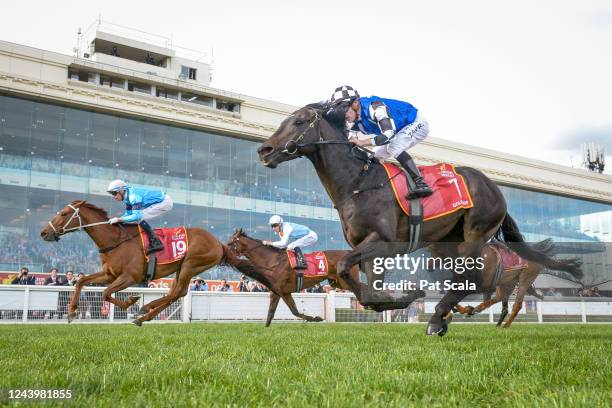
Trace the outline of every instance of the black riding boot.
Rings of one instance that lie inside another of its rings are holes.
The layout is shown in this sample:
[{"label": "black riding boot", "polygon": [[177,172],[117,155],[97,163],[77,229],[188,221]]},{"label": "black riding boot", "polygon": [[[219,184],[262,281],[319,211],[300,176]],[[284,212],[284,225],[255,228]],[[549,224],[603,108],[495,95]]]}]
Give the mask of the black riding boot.
[{"label": "black riding boot", "polygon": [[412,158],[407,152],[401,152],[396,158],[401,165],[407,172],[414,182],[416,186],[409,194],[407,198],[410,199],[430,196],[433,192],[430,187],[426,183],[421,175],[419,170]]},{"label": "black riding boot", "polygon": [[295,269],[307,269],[307,263],[305,258],[300,248],[295,246],[294,250],[296,257],[296,265]]},{"label": "black riding boot", "polygon": [[152,228],[147,222],[143,220],[139,224],[146,233],[148,237],[149,241],[149,248],[147,252],[148,254],[154,252],[160,251],[164,249],[164,246],[160,239],[156,236]]}]

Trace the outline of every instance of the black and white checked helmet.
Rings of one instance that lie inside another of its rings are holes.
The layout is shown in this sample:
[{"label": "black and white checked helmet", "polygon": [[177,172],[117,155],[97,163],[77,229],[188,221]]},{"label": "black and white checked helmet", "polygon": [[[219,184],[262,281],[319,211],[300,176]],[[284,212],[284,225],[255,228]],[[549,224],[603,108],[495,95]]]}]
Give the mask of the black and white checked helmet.
[{"label": "black and white checked helmet", "polygon": [[353,87],[347,85],[343,85],[335,89],[335,90],[330,99],[330,104],[335,105],[347,101],[352,101],[360,97],[358,93]]}]

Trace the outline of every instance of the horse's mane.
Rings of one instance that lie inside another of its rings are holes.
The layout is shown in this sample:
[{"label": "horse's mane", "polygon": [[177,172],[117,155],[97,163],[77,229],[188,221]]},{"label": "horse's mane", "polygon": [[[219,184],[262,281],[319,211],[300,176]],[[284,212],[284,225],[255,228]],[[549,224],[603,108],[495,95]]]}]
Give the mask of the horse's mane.
[{"label": "horse's mane", "polygon": [[109,215],[108,215],[107,211],[91,203],[84,201],[79,200],[76,200],[71,203],[72,206],[79,205],[80,208],[86,208],[96,213],[101,217],[105,219],[109,219]]},{"label": "horse's mane", "polygon": [[[263,240],[262,240],[248,236],[241,228],[235,232],[239,233],[238,234],[238,236],[242,236],[258,243],[263,246]],[[266,246],[268,250],[269,249],[272,250],[278,253],[284,252],[285,250],[286,249],[279,248],[272,246]]]}]

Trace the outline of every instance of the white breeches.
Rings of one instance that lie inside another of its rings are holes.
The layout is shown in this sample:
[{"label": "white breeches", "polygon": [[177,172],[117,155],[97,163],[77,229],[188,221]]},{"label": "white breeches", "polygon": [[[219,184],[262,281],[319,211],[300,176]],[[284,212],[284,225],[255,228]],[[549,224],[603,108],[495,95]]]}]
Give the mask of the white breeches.
[{"label": "white breeches", "polygon": [[164,200],[161,202],[153,205],[149,207],[142,210],[142,220],[147,220],[161,216],[164,213],[171,210],[173,207],[173,202],[170,196],[166,195]]},{"label": "white breeches", "polygon": [[296,247],[300,247],[301,249],[305,247],[313,245],[317,242],[318,238],[317,234],[313,231],[310,232],[310,233],[288,244],[287,249],[292,250]]},{"label": "white breeches", "polygon": [[418,112],[414,122],[398,131],[387,145],[375,146],[371,148],[376,158],[383,160],[391,158],[395,158],[401,153],[408,150],[418,143],[425,139],[428,135],[429,131],[429,125],[426,119]]}]

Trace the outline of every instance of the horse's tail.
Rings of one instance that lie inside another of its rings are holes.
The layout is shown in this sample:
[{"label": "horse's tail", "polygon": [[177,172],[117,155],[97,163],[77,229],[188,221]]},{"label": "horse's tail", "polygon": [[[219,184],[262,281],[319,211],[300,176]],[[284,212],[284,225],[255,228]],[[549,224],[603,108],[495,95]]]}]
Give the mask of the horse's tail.
[{"label": "horse's tail", "polygon": [[580,279],[583,275],[581,268],[582,263],[580,259],[574,258],[559,260],[552,258],[552,254],[554,251],[554,245],[551,239],[547,239],[532,245],[527,244],[516,223],[510,215],[506,214],[497,237],[501,239],[499,232],[503,233],[503,241],[510,244],[509,247],[514,251],[527,260],[542,264],[550,269],[563,271],[567,272],[577,279]]},{"label": "horse's tail", "polygon": [[246,259],[239,258],[228,246],[222,244],[223,249],[224,261],[225,263],[241,272],[242,273],[260,282],[269,288],[273,288],[272,287],[271,283],[266,275],[262,274],[253,263]]}]

